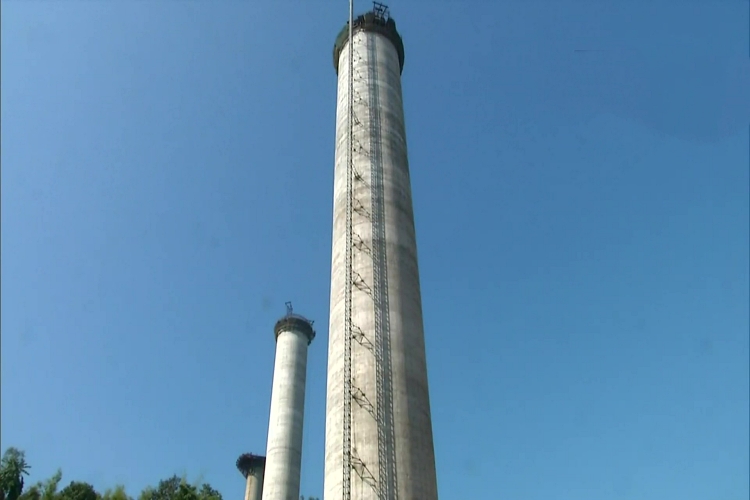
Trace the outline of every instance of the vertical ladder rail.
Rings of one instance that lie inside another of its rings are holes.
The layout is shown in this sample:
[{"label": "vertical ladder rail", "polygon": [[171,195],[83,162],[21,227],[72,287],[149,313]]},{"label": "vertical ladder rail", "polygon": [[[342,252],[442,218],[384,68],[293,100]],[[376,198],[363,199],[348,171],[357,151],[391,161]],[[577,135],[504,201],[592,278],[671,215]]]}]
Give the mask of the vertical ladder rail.
[{"label": "vertical ladder rail", "polygon": [[[373,289],[375,334],[378,446],[379,500],[397,500],[395,441],[393,422],[393,401],[391,347],[391,327],[390,329],[386,236],[383,143],[380,110],[379,79],[376,39],[369,39],[366,44],[368,57],[369,120],[371,183]],[[385,6],[376,3],[376,13],[384,17],[388,11]],[[381,11],[377,10],[380,5]]]},{"label": "vertical ladder rail", "polygon": [[353,244],[353,148],[354,87],[353,80],[354,67],[353,60],[354,47],[353,34],[353,0],[349,0],[348,83],[348,139],[346,195],[346,242],[345,321],[344,344],[344,381],[343,448],[343,477],[342,486],[343,500],[351,500],[352,442],[352,345],[353,335],[352,324]]},{"label": "vertical ladder rail", "polygon": [[383,256],[380,248],[381,238],[381,231],[385,222],[380,209],[382,192],[382,165],[377,94],[377,64],[374,40],[368,39],[365,43],[368,59],[369,137],[371,180],[372,242],[375,250],[373,254],[373,295],[375,342],[376,391],[377,411],[376,417],[378,452],[378,500],[389,500],[388,496],[387,443],[385,412],[385,400],[383,350],[383,314],[381,297],[383,285]]}]

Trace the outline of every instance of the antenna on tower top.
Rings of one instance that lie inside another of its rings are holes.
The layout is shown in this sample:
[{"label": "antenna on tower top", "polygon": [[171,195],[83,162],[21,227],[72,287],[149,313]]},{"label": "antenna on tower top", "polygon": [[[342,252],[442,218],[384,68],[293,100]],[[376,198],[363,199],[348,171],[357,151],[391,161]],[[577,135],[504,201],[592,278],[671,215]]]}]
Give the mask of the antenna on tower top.
[{"label": "antenna on tower top", "polygon": [[384,23],[388,22],[389,14],[389,8],[385,4],[378,2],[373,1],[373,12],[378,20]]},{"label": "antenna on tower top", "polygon": [[285,303],[287,314],[287,316],[291,316],[293,314],[293,310],[292,303],[293,302],[289,301]]}]

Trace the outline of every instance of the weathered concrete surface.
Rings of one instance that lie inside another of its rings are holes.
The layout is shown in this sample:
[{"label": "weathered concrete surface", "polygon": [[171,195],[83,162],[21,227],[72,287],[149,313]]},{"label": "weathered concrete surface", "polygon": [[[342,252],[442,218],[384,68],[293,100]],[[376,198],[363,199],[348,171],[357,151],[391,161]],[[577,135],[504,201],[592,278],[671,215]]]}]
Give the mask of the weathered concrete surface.
[{"label": "weathered concrete surface", "polygon": [[[354,197],[366,211],[353,214],[354,242],[362,241],[361,250],[353,252],[353,269],[365,286],[353,289],[352,322],[364,332],[363,342],[352,342],[352,370],[354,391],[361,391],[360,403],[352,403],[352,441],[355,452],[365,465],[351,474],[352,500],[437,500],[437,487],[425,351],[420,287],[398,56],[393,44],[379,33],[355,32],[355,113],[359,122],[355,134],[354,168],[365,180],[354,184]],[[349,43],[340,54],[339,69],[334,184],[333,237],[326,422],[324,499],[331,500],[342,499],[343,459],[344,374],[346,214]],[[388,341],[380,358],[389,358],[390,362],[377,361],[378,333]],[[378,272],[376,261],[384,257],[384,264]],[[382,388],[384,378],[389,382]]]},{"label": "weathered concrete surface", "polygon": [[262,500],[262,496],[264,477],[264,463],[259,463],[247,476],[246,483],[245,500]]},{"label": "weathered concrete surface", "polygon": [[308,347],[311,337],[304,331],[294,328],[277,329],[277,340],[268,435],[265,469],[262,491],[262,500],[299,500],[302,444],[307,356]]}]

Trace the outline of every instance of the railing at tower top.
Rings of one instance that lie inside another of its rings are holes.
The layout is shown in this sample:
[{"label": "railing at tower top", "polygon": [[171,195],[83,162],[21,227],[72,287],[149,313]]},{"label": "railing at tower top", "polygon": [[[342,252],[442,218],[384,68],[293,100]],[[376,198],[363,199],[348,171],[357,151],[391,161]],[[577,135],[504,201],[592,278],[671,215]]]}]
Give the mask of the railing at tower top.
[{"label": "railing at tower top", "polygon": [[292,318],[302,320],[306,322],[311,326],[314,324],[314,321],[307,318],[299,314],[293,312],[292,302],[285,302],[286,310],[286,315],[281,319]]},{"label": "railing at tower top", "polygon": [[260,470],[265,464],[266,458],[263,456],[257,455],[250,453],[244,453],[236,460],[236,467],[245,478]]},{"label": "railing at tower top", "polygon": [[377,2],[373,2],[373,6],[372,10],[358,16],[357,18],[353,19],[353,25],[355,28],[364,24],[376,24],[384,26],[386,25],[390,19],[390,13],[387,5]]},{"label": "railing at tower top", "polygon": [[373,2],[373,12],[377,20],[387,24],[389,17],[389,9],[386,5],[379,2]]}]

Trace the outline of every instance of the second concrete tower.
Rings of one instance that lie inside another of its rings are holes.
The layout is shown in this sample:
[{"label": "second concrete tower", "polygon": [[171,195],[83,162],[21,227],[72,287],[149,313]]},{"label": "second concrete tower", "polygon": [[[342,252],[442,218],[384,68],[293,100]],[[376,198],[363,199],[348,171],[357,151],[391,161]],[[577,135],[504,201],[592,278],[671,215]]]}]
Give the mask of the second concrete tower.
[{"label": "second concrete tower", "polygon": [[291,303],[287,303],[287,315],[278,320],[274,328],[276,339],[276,350],[265,466],[262,488],[262,500],[295,500],[299,499],[306,377],[308,347],[315,336],[311,321],[292,312]]},{"label": "second concrete tower", "polygon": [[338,75],[334,192],[332,262],[326,420],[324,499],[329,500],[437,500],[437,488],[417,255],[401,87],[404,52],[403,42],[385,6],[376,3],[374,10],[352,20],[351,29],[347,23],[335,42],[333,63]]}]

